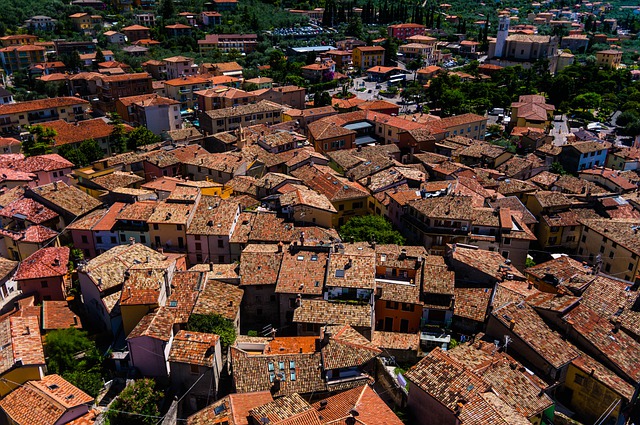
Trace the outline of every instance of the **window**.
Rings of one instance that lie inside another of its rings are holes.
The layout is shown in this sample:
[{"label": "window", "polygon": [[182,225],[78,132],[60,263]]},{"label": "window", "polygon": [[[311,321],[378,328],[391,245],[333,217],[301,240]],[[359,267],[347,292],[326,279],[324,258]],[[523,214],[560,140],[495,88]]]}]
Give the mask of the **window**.
[{"label": "window", "polygon": [[617,248],[617,243],[613,242],[612,243],[612,248],[615,248],[613,249]]},{"label": "window", "polygon": [[146,237],[144,235],[140,235],[140,243],[144,244],[145,242],[146,244]]},{"label": "window", "polygon": [[88,239],[86,235],[82,235],[81,238],[82,243],[88,243]]},{"label": "window", "polygon": [[605,270],[606,272],[610,272],[611,268],[611,264],[607,263],[605,266]]},{"label": "window", "polygon": [[584,234],[581,239],[581,240],[583,243],[586,242],[586,237]]},{"label": "window", "polygon": [[407,311],[412,312],[414,311],[414,305],[412,304],[407,303],[403,303],[402,308],[403,311]]},{"label": "window", "polygon": [[181,231],[182,230],[182,226],[181,224],[177,224],[176,227],[178,231]]},{"label": "window", "polygon": [[117,242],[117,238],[115,236],[111,236],[110,238],[110,242],[113,244],[116,244]]},{"label": "window", "polygon": [[48,288],[48,282],[46,281],[41,281],[41,288]]},{"label": "window", "polygon": [[153,223],[153,228],[154,230],[158,230],[159,228],[158,224],[156,222],[154,225]]},{"label": "window", "polygon": [[607,242],[607,238],[605,237],[603,237],[602,240],[603,244]]},{"label": "window", "polygon": [[344,204],[340,204],[338,208],[339,211],[343,211],[344,209]]},{"label": "window", "polygon": [[511,241],[511,239],[509,238],[503,238],[503,244],[506,245],[510,245]]},{"label": "window", "polygon": [[101,236],[97,236],[96,239],[96,243],[101,244],[102,242],[102,238]]},{"label": "window", "polygon": [[201,251],[202,247],[201,248],[201,243],[195,243],[195,250],[197,251]]},{"label": "window", "polygon": [[178,237],[178,244],[179,248],[183,248],[184,246],[184,241],[182,237]]},{"label": "window", "polygon": [[219,248],[224,248],[224,240],[220,239],[217,242],[218,249]]},{"label": "window", "polygon": [[386,301],[386,308],[389,309],[394,309],[394,310],[398,309],[398,303],[396,302],[390,301]]},{"label": "window", "polygon": [[613,258],[614,257],[614,253],[612,250],[609,254],[609,258]]},{"label": "window", "polygon": [[360,202],[353,202],[352,205],[352,209],[356,209],[363,208],[364,204],[361,200]]},{"label": "window", "polygon": [[198,374],[200,373],[198,365],[190,364],[190,370],[191,374]]},{"label": "window", "polygon": [[601,246],[599,251],[600,253],[604,253],[605,249],[605,247],[603,246]]},{"label": "window", "polygon": [[634,267],[634,264],[633,263],[629,263],[628,268],[629,271],[632,271]]},{"label": "window", "polygon": [[509,251],[505,251],[507,250],[503,251],[502,252],[502,256],[506,259],[510,258],[509,257]]}]

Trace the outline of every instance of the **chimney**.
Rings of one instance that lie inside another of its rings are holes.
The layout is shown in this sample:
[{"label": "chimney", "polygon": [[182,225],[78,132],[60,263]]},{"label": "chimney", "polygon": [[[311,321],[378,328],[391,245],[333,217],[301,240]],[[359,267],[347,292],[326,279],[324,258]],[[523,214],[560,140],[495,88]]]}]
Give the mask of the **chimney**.
[{"label": "chimney", "polygon": [[516,322],[516,321],[512,319],[509,323],[509,326],[510,330],[513,330],[515,326]]},{"label": "chimney", "polygon": [[322,336],[321,347],[325,347],[329,342],[332,335],[330,331],[328,330],[328,326],[325,326]]},{"label": "chimney", "polygon": [[78,324],[78,319],[76,315],[74,315],[73,318],[73,326],[77,326]]},{"label": "chimney", "polygon": [[60,266],[60,262],[59,258],[55,258],[53,264],[56,267]]},{"label": "chimney", "polygon": [[209,271],[213,271],[214,267],[214,263],[212,262],[210,262],[209,265]]},{"label": "chimney", "polygon": [[368,176],[366,181],[366,185],[369,186],[371,185],[371,176]]},{"label": "chimney", "polygon": [[281,240],[277,245],[277,253],[281,253],[283,250],[283,244]]}]

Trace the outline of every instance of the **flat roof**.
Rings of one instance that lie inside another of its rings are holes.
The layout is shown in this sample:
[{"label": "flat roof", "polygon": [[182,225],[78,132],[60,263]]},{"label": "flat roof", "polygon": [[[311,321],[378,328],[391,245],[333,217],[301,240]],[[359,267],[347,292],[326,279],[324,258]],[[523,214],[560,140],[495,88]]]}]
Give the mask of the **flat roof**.
[{"label": "flat roof", "polygon": [[336,47],[332,46],[309,46],[307,47],[300,47],[292,48],[291,50],[295,51],[297,53],[318,52],[327,51],[336,49]]},{"label": "flat roof", "polygon": [[357,137],[355,140],[355,144],[359,146],[360,145],[375,143],[376,141],[377,140],[370,136],[360,136],[362,137]]},{"label": "flat roof", "polygon": [[368,128],[372,128],[373,126],[371,123],[364,121],[360,122],[359,122],[347,124],[343,126],[345,128],[351,130],[359,130]]}]

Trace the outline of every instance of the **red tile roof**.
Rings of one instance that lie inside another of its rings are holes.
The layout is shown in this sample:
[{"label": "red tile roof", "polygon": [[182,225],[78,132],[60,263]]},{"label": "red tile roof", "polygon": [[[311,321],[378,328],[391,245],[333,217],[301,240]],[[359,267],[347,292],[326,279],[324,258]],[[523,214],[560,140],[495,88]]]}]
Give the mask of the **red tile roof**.
[{"label": "red tile roof", "polygon": [[7,104],[0,105],[0,116],[4,115],[21,113],[63,107],[69,107],[81,105],[88,105],[89,102],[80,98],[74,97],[55,97],[57,98],[52,98]]},{"label": "red tile roof", "polygon": [[23,280],[45,278],[65,275],[68,271],[68,267],[70,252],[69,247],[49,247],[38,250],[22,262],[19,266],[15,276],[18,281]]}]

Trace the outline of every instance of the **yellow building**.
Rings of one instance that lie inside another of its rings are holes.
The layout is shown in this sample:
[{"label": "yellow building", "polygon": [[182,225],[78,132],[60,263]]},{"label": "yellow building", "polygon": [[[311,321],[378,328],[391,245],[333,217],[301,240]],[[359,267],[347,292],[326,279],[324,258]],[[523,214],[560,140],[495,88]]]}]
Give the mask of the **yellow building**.
[{"label": "yellow building", "polygon": [[547,104],[544,96],[540,95],[524,95],[519,97],[518,102],[512,103],[511,107],[512,117],[511,115],[510,127],[525,127],[546,128],[550,125],[555,109],[553,105]]},{"label": "yellow building", "polygon": [[17,34],[15,35],[11,35],[0,37],[0,42],[3,47],[7,47],[21,45],[34,45],[37,40],[37,36],[33,35],[23,34]]},{"label": "yellow building", "polygon": [[207,78],[197,75],[193,76],[177,78],[165,81],[165,88],[166,96],[177,101],[181,102],[181,108],[182,110],[194,108],[198,101],[198,97],[196,93],[201,90],[205,90],[211,88],[213,85],[211,78]]},{"label": "yellow building", "polygon": [[613,406],[613,410],[606,416],[611,423],[617,423],[623,409],[633,397],[635,391],[632,386],[592,358],[583,353],[580,357],[569,364],[564,385],[571,397],[569,407],[576,412],[580,412],[580,416],[584,423],[594,423]]},{"label": "yellow building", "polygon": [[38,318],[34,316],[21,317],[15,316],[3,320],[0,324],[3,330],[0,334],[0,342],[8,354],[0,369],[0,379],[2,383],[0,387],[0,397],[4,397],[19,385],[31,380],[39,380],[44,377],[46,369],[44,353],[42,344]]},{"label": "yellow building", "polygon": [[76,13],[69,16],[69,18],[73,25],[76,30],[81,31],[92,29],[94,25],[98,25],[102,24],[102,17],[99,15],[91,15],[87,13]]},{"label": "yellow building", "polygon": [[10,74],[16,71],[26,69],[34,65],[45,61],[45,48],[41,46],[27,44],[23,45],[14,45],[0,49],[0,61],[8,73]]},{"label": "yellow building", "polygon": [[298,223],[307,224],[311,224],[327,228],[331,228],[333,224],[337,211],[327,197],[305,187],[301,185],[295,185],[295,189],[282,195],[279,200],[280,204],[284,211]]},{"label": "yellow building", "polygon": [[125,280],[121,294],[120,303],[124,334],[127,335],[132,331],[144,316],[157,308],[157,307],[166,303],[168,282],[167,273],[165,269],[156,264],[154,268],[130,270],[128,276],[125,276]]},{"label": "yellow building", "polygon": [[604,50],[596,52],[596,63],[598,66],[607,67],[614,69],[620,68],[622,57],[622,51],[618,50]]},{"label": "yellow building", "polygon": [[360,46],[353,49],[352,59],[354,67],[364,70],[377,66],[384,66],[384,61],[385,49],[380,46]]},{"label": "yellow building", "polygon": [[8,104],[0,105],[0,131],[12,132],[16,132],[21,128],[49,121],[53,121],[62,119],[68,122],[73,122],[85,119],[85,114],[89,107],[89,102],[85,100],[75,97],[58,97]]},{"label": "yellow building", "polygon": [[637,234],[640,229],[637,220],[633,221],[621,219],[584,219],[580,221],[583,226],[582,233],[578,246],[578,254],[584,258],[591,264],[596,265],[600,271],[624,280],[635,282],[638,277],[640,258],[640,239]]},{"label": "yellow building", "polygon": [[168,251],[179,252],[184,252],[186,245],[186,230],[193,217],[193,211],[195,211],[195,204],[187,204],[168,202],[160,202],[156,207],[153,213],[147,221],[149,228],[149,234],[152,244],[156,249],[161,248]]}]

